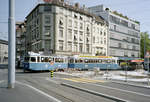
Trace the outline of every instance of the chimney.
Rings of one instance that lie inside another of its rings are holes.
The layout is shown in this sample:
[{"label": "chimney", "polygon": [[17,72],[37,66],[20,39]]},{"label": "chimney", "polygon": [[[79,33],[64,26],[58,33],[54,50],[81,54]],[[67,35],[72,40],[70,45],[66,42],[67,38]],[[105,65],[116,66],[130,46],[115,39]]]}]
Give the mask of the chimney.
[{"label": "chimney", "polygon": [[64,3],[64,0],[60,0],[60,2]]},{"label": "chimney", "polygon": [[79,3],[75,3],[75,7],[78,8],[79,8]]}]

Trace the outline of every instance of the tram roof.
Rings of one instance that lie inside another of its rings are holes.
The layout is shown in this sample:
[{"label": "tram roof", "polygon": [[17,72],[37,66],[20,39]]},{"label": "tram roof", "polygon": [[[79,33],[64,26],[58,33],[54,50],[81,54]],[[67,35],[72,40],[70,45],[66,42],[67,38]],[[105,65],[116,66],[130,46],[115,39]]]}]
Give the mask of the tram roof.
[{"label": "tram roof", "polygon": [[114,58],[111,56],[78,56],[80,57],[93,58]]},{"label": "tram roof", "polygon": [[70,56],[70,58],[81,59],[81,58],[84,59],[118,59],[118,57],[106,56]]},{"label": "tram roof", "polygon": [[56,55],[58,56],[50,55],[51,56],[43,55],[28,55],[24,57],[51,57],[60,58],[64,57],[62,58],[66,58],[68,56],[64,56]]}]

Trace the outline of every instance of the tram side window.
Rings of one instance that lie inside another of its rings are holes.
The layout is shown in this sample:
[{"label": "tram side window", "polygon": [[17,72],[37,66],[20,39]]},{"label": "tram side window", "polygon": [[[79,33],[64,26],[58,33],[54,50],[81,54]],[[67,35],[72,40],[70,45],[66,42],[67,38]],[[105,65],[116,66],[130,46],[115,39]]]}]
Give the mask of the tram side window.
[{"label": "tram side window", "polygon": [[83,63],[83,59],[79,59],[79,63]]},{"label": "tram side window", "polygon": [[49,58],[47,57],[45,57],[44,62],[49,62]]},{"label": "tram side window", "polygon": [[25,57],[24,60],[25,62],[29,62],[29,57]]},{"label": "tram side window", "polygon": [[37,62],[40,62],[40,57],[37,57]]},{"label": "tram side window", "polygon": [[70,59],[69,62],[70,63],[74,63],[74,59]]},{"label": "tram side window", "polygon": [[36,62],[36,58],[35,57],[31,57],[31,61],[30,59],[31,62]]},{"label": "tram side window", "polygon": [[112,63],[115,63],[117,61],[113,60],[112,59]]},{"label": "tram side window", "polygon": [[111,60],[107,60],[107,63],[111,63],[112,61]]},{"label": "tram side window", "polygon": [[98,63],[102,63],[102,61],[103,60],[99,59]]},{"label": "tram side window", "polygon": [[64,59],[62,58],[55,58],[55,62],[58,63],[63,63],[64,61]]},{"label": "tram side window", "polygon": [[102,60],[102,63],[105,64],[107,62],[104,60]]},{"label": "tram side window", "polygon": [[86,58],[85,63],[89,63],[89,60],[87,59]]},{"label": "tram side window", "polygon": [[41,57],[41,62],[44,62],[44,57]]},{"label": "tram side window", "polygon": [[53,58],[49,58],[48,61],[49,62],[53,61]]}]

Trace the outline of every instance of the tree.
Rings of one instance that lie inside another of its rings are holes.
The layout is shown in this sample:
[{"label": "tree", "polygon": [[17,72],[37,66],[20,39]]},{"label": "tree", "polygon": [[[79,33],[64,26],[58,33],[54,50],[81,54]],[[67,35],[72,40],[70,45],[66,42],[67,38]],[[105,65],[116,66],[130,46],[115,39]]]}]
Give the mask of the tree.
[{"label": "tree", "polygon": [[[143,58],[144,58],[144,44],[145,42],[145,45],[146,51],[150,51],[150,41],[148,32],[141,32],[140,37],[141,35],[140,48],[140,57]],[[146,41],[144,41],[144,40],[145,40]]]}]

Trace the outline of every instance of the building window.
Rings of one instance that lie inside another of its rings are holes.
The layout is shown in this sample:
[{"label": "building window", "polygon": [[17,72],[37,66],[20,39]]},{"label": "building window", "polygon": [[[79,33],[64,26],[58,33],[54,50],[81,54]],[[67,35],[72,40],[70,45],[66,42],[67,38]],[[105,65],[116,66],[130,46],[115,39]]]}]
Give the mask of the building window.
[{"label": "building window", "polygon": [[63,50],[63,41],[59,41],[59,50]]},{"label": "building window", "polygon": [[74,14],[74,18],[78,19],[76,18],[78,18],[76,14]]},{"label": "building window", "polygon": [[121,24],[124,26],[128,27],[128,22],[123,20],[121,20]]},{"label": "building window", "polygon": [[82,41],[83,41],[83,32],[80,31],[80,36],[79,40]]},{"label": "building window", "polygon": [[45,15],[45,24],[50,24],[50,21],[51,19],[49,15]]},{"label": "building window", "polygon": [[101,31],[100,34],[101,35],[104,33]]},{"label": "building window", "polygon": [[60,13],[63,14],[63,9],[64,8],[60,7]]},{"label": "building window", "polygon": [[104,43],[106,46],[106,38],[104,38]]},{"label": "building window", "polygon": [[80,44],[79,47],[79,51],[82,52],[83,52],[83,44]]},{"label": "building window", "polygon": [[72,12],[70,10],[69,12],[69,16],[72,16]]},{"label": "building window", "polygon": [[74,34],[77,35],[77,30],[74,30]]},{"label": "building window", "polygon": [[111,55],[115,55],[116,53],[116,51],[114,50],[112,50],[110,51]]},{"label": "building window", "polygon": [[83,23],[80,23],[80,29],[83,29]]},{"label": "building window", "polygon": [[50,26],[45,26],[45,31],[44,32],[45,34],[43,35],[50,37]]},{"label": "building window", "polygon": [[72,51],[72,43],[68,43],[68,51]]},{"label": "building window", "polygon": [[88,44],[89,42],[89,38],[87,36],[86,41]]},{"label": "building window", "polygon": [[77,39],[77,35],[74,35],[74,40],[76,43]]},{"label": "building window", "polygon": [[101,44],[103,44],[103,40],[101,36]]},{"label": "building window", "polygon": [[104,36],[106,36],[106,32],[104,32]]},{"label": "building window", "polygon": [[124,53],[124,57],[128,57],[128,51],[125,51]]},{"label": "building window", "polygon": [[131,28],[135,29],[135,24],[131,24]]},{"label": "building window", "polygon": [[86,48],[86,52],[89,53],[90,51],[89,45],[87,43]]},{"label": "building window", "polygon": [[44,6],[44,11],[49,12],[51,11],[51,6]]},{"label": "building window", "polygon": [[121,48],[122,48],[122,44],[120,43],[118,43],[118,47]]},{"label": "building window", "polygon": [[72,20],[69,20],[69,24],[68,22],[69,27],[72,27]]},{"label": "building window", "polygon": [[60,29],[59,32],[59,37],[63,37],[63,29]]},{"label": "building window", "polygon": [[48,50],[50,49],[51,41],[49,40],[45,40],[45,49]]},{"label": "building window", "polygon": [[78,52],[78,50],[77,47],[78,49],[77,45],[78,44],[74,44],[74,51],[77,52]]},{"label": "building window", "polygon": [[93,43],[95,43],[95,35],[93,38]]},{"label": "building window", "polygon": [[72,30],[70,28],[68,31],[68,39],[71,40],[72,40]]},{"label": "building window", "polygon": [[116,25],[114,25],[114,31],[118,31],[116,29]]},{"label": "building window", "polygon": [[61,26],[63,26],[63,17],[60,17],[59,24]]},{"label": "building window", "polygon": [[135,57],[134,53],[132,51],[131,56],[134,57]]},{"label": "building window", "polygon": [[84,17],[80,16],[80,20],[83,20],[83,18]]},{"label": "building window", "polygon": [[74,23],[74,27],[77,28],[78,24],[76,20]]}]

